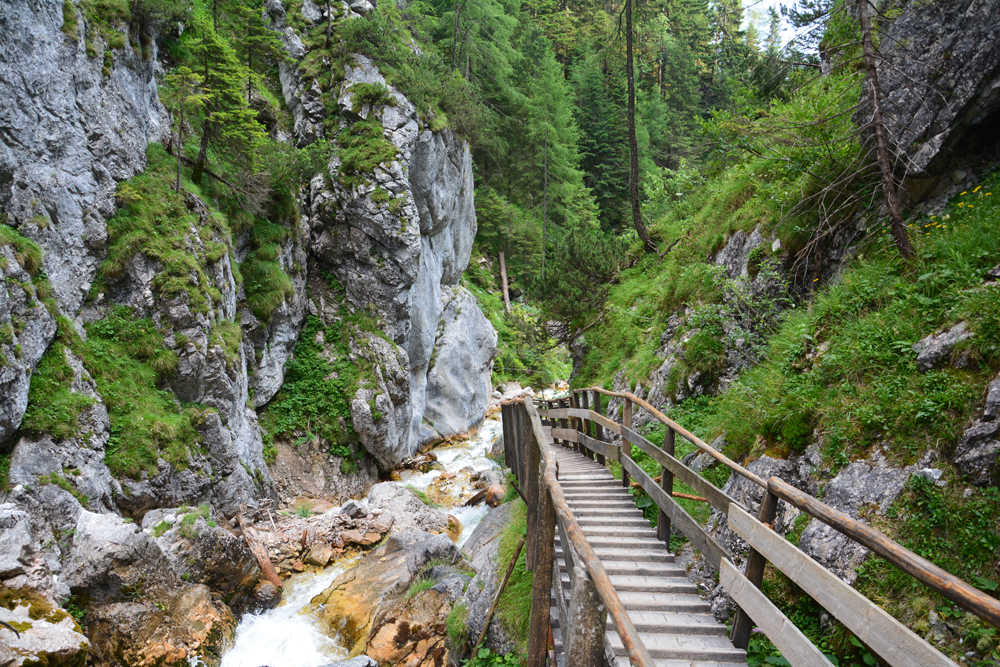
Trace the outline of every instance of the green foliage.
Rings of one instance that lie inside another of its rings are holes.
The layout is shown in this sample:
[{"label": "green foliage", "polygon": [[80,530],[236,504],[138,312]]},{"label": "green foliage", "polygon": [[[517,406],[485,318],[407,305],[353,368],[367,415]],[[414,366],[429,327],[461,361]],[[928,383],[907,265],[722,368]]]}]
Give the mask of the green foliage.
[{"label": "green foliage", "polygon": [[424,591],[428,590],[434,586],[435,584],[434,580],[428,577],[421,576],[413,580],[405,594],[407,598],[411,598]]},{"label": "green foliage", "polygon": [[434,509],[442,507],[437,503],[432,501],[425,491],[416,488],[408,485],[407,487],[423,504]]},{"label": "green foliage", "polygon": [[58,472],[54,472],[38,477],[38,482],[40,486],[49,485],[54,485],[68,492],[76,498],[84,508],[87,508],[89,500],[87,496],[81,492],[62,474]]},{"label": "green foliage", "polygon": [[204,520],[209,527],[214,527],[218,524],[211,519],[211,510],[208,504],[206,503],[201,505],[193,511],[187,512],[179,519],[179,532],[185,539],[192,540],[197,539],[199,535],[195,526],[196,522],[199,518]]},{"label": "green foliage", "polygon": [[[531,596],[533,575],[525,569],[526,550],[522,549],[508,582],[507,586],[497,606],[497,614],[514,641],[519,645],[520,651],[514,653],[526,654],[527,648],[528,628],[530,620]],[[523,501],[517,499],[516,506],[510,515],[510,519],[500,536],[500,546],[498,550],[498,562],[505,566],[511,562],[516,551],[518,543],[526,534],[527,512]],[[492,664],[506,664],[502,662]]]},{"label": "green foliage", "polygon": [[[498,353],[494,362],[492,382],[495,387],[508,382],[515,381],[538,387],[548,386],[567,377],[571,370],[565,349],[560,348],[545,329],[543,315],[538,308],[527,303],[511,303],[511,313],[506,313],[502,299],[497,293],[493,277],[480,269],[480,274],[468,270],[461,283],[476,297],[480,308],[498,334]],[[469,268],[480,266],[474,257]]]},{"label": "green foliage", "polygon": [[56,441],[68,439],[78,434],[80,427],[78,421],[80,414],[95,402],[92,398],[72,390],[74,374],[66,359],[66,347],[61,343],[57,342],[52,344],[42,357],[31,379],[27,408],[21,427],[23,432],[38,435],[48,432]]},{"label": "green foliage", "polygon": [[[308,316],[302,328],[293,356],[286,364],[284,385],[265,410],[262,423],[270,438],[282,437],[291,440],[296,432],[318,436],[329,443],[342,445],[355,438],[350,415],[350,402],[358,377],[357,369],[348,359],[347,331],[338,326],[326,327],[316,316]],[[326,346],[336,349],[337,357],[329,358],[323,354],[323,346],[316,341],[320,334]]]},{"label": "green foliage", "polygon": [[6,224],[0,224],[0,246],[10,246],[18,263],[26,271],[33,276],[38,276],[42,267],[42,250],[35,242],[22,236],[16,229]]},{"label": "green foliage", "polygon": [[303,518],[307,518],[312,515],[313,511],[311,503],[304,501],[295,506],[295,513],[297,517]]},{"label": "green foliage", "polygon": [[193,406],[180,406],[173,393],[160,388],[162,378],[173,371],[177,363],[176,355],[163,347],[163,337],[148,318],[136,318],[129,307],[119,306],[112,309],[105,318],[87,325],[87,342],[77,342],[73,347],[96,382],[101,396],[108,410],[111,423],[110,438],[106,448],[105,460],[113,474],[136,478],[144,471],[155,472],[160,458],[175,465],[183,465],[197,438],[195,427],[201,421],[203,409]]},{"label": "green foliage", "polygon": [[[772,341],[764,364],[743,375],[720,401],[713,429],[726,432],[731,455],[743,456],[750,452],[761,435],[765,446],[780,451],[801,451],[817,427],[823,434],[828,458],[866,452],[873,445],[904,461],[916,460],[928,447],[952,448],[984,385],[1000,364],[1000,356],[993,340],[975,341],[955,351],[955,355],[968,354],[969,361],[963,369],[945,367],[921,373],[915,364],[914,342],[963,318],[974,331],[993,332],[999,300],[994,290],[977,289],[1000,241],[993,198],[976,192],[974,197],[959,197],[942,220],[927,218],[911,223],[911,229],[921,230],[913,240],[921,261],[917,276],[908,275],[895,260],[894,247],[886,234],[871,241],[864,257],[837,282],[819,293],[811,307],[789,315]],[[993,175],[979,192],[984,193],[1000,181]]]},{"label": "green foliage", "polygon": [[373,115],[366,120],[359,120],[338,135],[337,141],[340,148],[338,155],[341,161],[339,169],[339,177],[349,188],[359,185],[381,164],[392,162],[396,157],[397,151],[394,145],[385,137],[382,125]]},{"label": "green foliage", "polygon": [[464,667],[521,667],[523,664],[523,654],[514,652],[504,655],[495,654],[489,648],[481,648],[477,650],[476,655],[462,663]]},{"label": "green foliage", "polygon": [[153,536],[156,538],[162,537],[171,527],[171,525],[165,521],[161,521],[153,527]]},{"label": "green foliage", "polygon": [[9,473],[12,455],[10,454],[0,454],[0,491],[7,491],[9,488]]},{"label": "green foliage", "polygon": [[463,645],[467,641],[468,637],[467,621],[469,613],[469,609],[465,604],[458,602],[452,607],[447,618],[446,625],[446,634],[452,647],[458,647]]},{"label": "green foliage", "polygon": [[253,248],[240,267],[249,306],[256,317],[263,321],[268,321],[273,311],[294,295],[294,287],[279,258],[282,244],[289,238],[290,232],[285,226],[254,216],[249,236]]}]

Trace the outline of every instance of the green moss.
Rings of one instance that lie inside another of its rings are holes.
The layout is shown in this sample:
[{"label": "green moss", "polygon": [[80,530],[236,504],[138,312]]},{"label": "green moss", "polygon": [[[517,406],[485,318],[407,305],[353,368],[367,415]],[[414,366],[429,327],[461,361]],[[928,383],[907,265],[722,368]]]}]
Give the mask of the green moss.
[{"label": "green moss", "polygon": [[391,162],[396,159],[397,151],[395,147],[384,135],[383,128],[380,121],[372,116],[365,120],[359,120],[338,135],[337,142],[340,149],[338,153],[341,163],[339,170],[339,179],[348,187],[360,186],[378,165]]},{"label": "green moss", "polygon": [[165,521],[161,521],[153,527],[152,533],[155,538],[159,538],[168,531],[171,527],[171,525]]},{"label": "green moss", "polygon": [[106,448],[105,460],[113,474],[137,478],[143,470],[155,472],[160,458],[176,465],[183,465],[197,438],[195,427],[201,420],[204,409],[194,406],[180,406],[172,392],[160,388],[162,378],[173,371],[177,364],[176,353],[163,347],[163,337],[148,318],[136,318],[129,307],[119,306],[111,310],[105,318],[87,325],[88,341],[78,346],[78,352],[95,381],[108,410],[111,423],[110,438]]},{"label": "green moss", "polygon": [[410,585],[406,593],[406,597],[411,598],[424,591],[428,590],[434,586],[435,584],[434,580],[428,577],[421,576],[414,580]]},{"label": "green moss", "polygon": [[38,477],[38,484],[42,486],[51,484],[57,486],[73,495],[86,509],[88,507],[89,499],[86,495],[78,491],[74,485],[64,476],[56,471],[52,473]]},{"label": "green moss", "polygon": [[34,374],[32,375],[27,407],[21,428],[25,433],[37,435],[48,433],[56,440],[63,440],[73,437],[79,433],[80,427],[78,420],[81,413],[87,408],[94,404],[94,399],[72,390],[74,374],[66,359],[66,348],[61,342],[54,342],[42,357]]},{"label": "green moss", "polygon": [[377,82],[375,83],[356,83],[349,87],[345,92],[350,93],[352,97],[353,110],[356,114],[361,111],[363,106],[396,106],[397,101],[394,95],[390,92],[386,86]]},{"label": "green moss", "polygon": [[0,224],[0,246],[10,246],[17,261],[23,269],[33,276],[38,276],[42,267],[42,250],[35,242],[22,236],[17,230],[7,224]]},{"label": "green moss", "polygon": [[77,10],[71,0],[64,0],[63,7],[63,20],[62,31],[68,36],[74,39],[76,38],[78,23]]},{"label": "green moss", "polygon": [[9,490],[9,473],[12,455],[10,454],[0,454],[0,491],[5,491]]},{"label": "green moss", "polygon": [[196,539],[199,535],[194,525],[199,518],[204,520],[210,527],[214,527],[218,524],[211,519],[211,511],[209,505],[206,503],[201,505],[196,509],[183,515],[180,519],[179,526],[179,533],[186,539],[191,540]]},{"label": "green moss", "polygon": [[68,616],[65,611],[58,608],[38,593],[28,587],[16,588],[11,588],[0,585],[0,606],[12,611],[20,607],[28,607],[28,615],[31,620],[42,620],[52,623],[57,623]]},{"label": "green moss", "polygon": [[[279,307],[294,294],[294,287],[279,259],[282,244],[290,237],[290,232],[286,227],[256,216],[249,227],[250,239],[253,249],[241,265],[240,270],[247,296],[248,303],[257,318],[264,321],[268,320],[275,309]],[[280,205],[284,199],[278,196],[273,214],[279,219],[289,217]],[[290,202],[294,211],[294,201]]]},{"label": "green moss", "polygon": [[217,321],[213,326],[211,338],[213,343],[220,346],[226,352],[227,363],[227,367],[232,368],[234,363],[239,360],[240,354],[240,347],[242,340],[242,331],[238,323],[231,321]]},{"label": "green moss", "polygon": [[139,252],[160,262],[162,267],[152,283],[161,299],[185,298],[193,313],[206,313],[221,296],[211,283],[206,270],[208,265],[223,258],[218,249],[231,244],[229,230],[222,215],[214,212],[211,218],[212,232],[221,242],[203,244],[201,249],[188,238],[192,228],[199,228],[200,218],[190,211],[182,193],[174,192],[175,160],[157,143],[147,146],[147,170],[129,181],[120,183],[117,192],[117,200],[122,207],[108,223],[109,244],[108,257],[100,271],[102,278],[112,281],[122,276],[127,263]]}]

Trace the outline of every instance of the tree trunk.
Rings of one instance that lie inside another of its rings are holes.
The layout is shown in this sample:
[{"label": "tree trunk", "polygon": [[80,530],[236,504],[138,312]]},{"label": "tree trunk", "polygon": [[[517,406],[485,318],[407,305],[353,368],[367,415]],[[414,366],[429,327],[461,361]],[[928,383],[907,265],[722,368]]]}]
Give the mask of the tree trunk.
[{"label": "tree trunk", "polygon": [[451,71],[454,72],[457,66],[458,50],[458,40],[460,16],[464,3],[459,0],[456,0],[455,7],[455,14],[453,34],[453,43],[452,56]]},{"label": "tree trunk", "polygon": [[871,29],[868,12],[868,0],[859,0],[859,21],[862,33],[863,50],[869,89],[869,96],[872,106],[872,122],[875,134],[877,161],[881,174],[884,196],[890,221],[890,227],[898,250],[903,259],[908,262],[914,258],[915,253],[901,215],[889,152],[881,106],[881,95],[877,72],[874,48],[871,35]]},{"label": "tree trunk", "polygon": [[508,285],[508,278],[506,269],[504,252],[501,250],[499,253],[499,262],[501,274],[503,297],[506,312],[510,315],[510,305]]},{"label": "tree trunk", "polygon": [[180,189],[181,159],[181,155],[183,144],[182,134],[183,130],[183,120],[184,100],[182,99],[179,112],[178,129],[177,138],[178,136],[178,143],[175,149],[176,153],[176,180],[175,191],[179,193]]},{"label": "tree trunk", "polygon": [[542,263],[541,270],[542,280],[545,276],[546,243],[547,225],[547,210],[548,198],[547,194],[548,172],[548,148],[547,144],[548,136],[548,89],[546,92],[546,122],[544,139],[543,176],[543,213],[542,248]]},{"label": "tree trunk", "polygon": [[639,174],[637,144],[635,124],[635,93],[633,59],[632,0],[626,0],[625,8],[626,20],[626,67],[628,94],[628,124],[630,155],[630,181],[629,186],[633,220],[633,224],[639,237],[648,250],[655,252],[657,248],[650,238],[643,222],[639,200],[639,186],[638,182]]},{"label": "tree trunk", "polygon": [[[208,144],[210,132],[211,112],[211,104],[206,100],[205,105],[205,119],[203,125],[203,133],[201,139],[199,153],[194,165],[192,173],[192,182],[199,186],[201,185],[202,175],[206,165]],[[204,69],[205,72],[203,81],[207,84],[209,81],[209,69],[208,58],[206,54]]]},{"label": "tree trunk", "polygon": [[325,44],[324,49],[327,50],[329,49],[330,40],[332,31],[332,9],[331,5],[330,0],[327,0],[326,4],[327,14],[327,26]]}]

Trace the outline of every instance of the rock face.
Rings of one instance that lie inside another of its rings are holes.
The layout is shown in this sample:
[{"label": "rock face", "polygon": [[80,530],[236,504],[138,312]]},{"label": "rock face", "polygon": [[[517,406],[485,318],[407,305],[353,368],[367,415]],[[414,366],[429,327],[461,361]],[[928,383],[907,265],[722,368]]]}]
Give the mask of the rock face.
[{"label": "rock face", "polygon": [[987,387],[987,394],[982,414],[964,433],[953,457],[953,463],[978,486],[988,486],[996,483],[1000,476],[1000,422],[997,418],[1000,413],[1000,377],[996,377]]},{"label": "rock face", "polygon": [[[341,115],[340,132],[347,132],[357,123],[377,124],[395,159],[384,161],[366,174],[350,174],[335,154],[327,172],[312,179],[304,213],[310,231],[309,248],[321,271],[329,271],[343,288],[352,307],[376,312],[380,327],[396,347],[354,335],[351,351],[374,345],[385,348],[374,362],[381,386],[359,389],[352,404],[352,419],[363,444],[386,469],[414,453],[419,445],[475,430],[481,422],[489,396],[496,335],[471,296],[457,285],[468,263],[476,231],[471,154],[468,145],[450,130],[422,132],[415,108],[403,94],[387,84],[374,62],[357,54],[333,96],[337,107],[325,110],[317,84],[303,80],[295,66],[282,65],[282,90],[294,119],[295,143],[305,146],[323,135],[323,119],[333,113]],[[266,8],[293,58],[302,58],[306,52],[299,37],[285,22],[285,8],[274,0]],[[386,104],[354,104],[354,86],[377,86],[387,91]],[[307,21],[324,21],[325,7],[311,6],[316,12],[302,10]],[[397,377],[398,368],[410,376],[405,386]],[[384,416],[380,421],[372,418],[375,411]]]},{"label": "rock face", "polygon": [[[998,1],[948,0],[929,4],[910,3],[890,25],[882,43],[879,77],[887,108],[893,111],[886,116],[887,130],[911,182],[911,198],[925,187],[919,181],[947,167],[957,156],[954,150],[965,141],[992,130],[1000,103],[1000,54],[994,46],[1000,39],[1000,27],[995,20],[1000,8]],[[919,50],[907,45],[920,43]]]},{"label": "rock face", "polygon": [[[115,211],[114,191],[117,183],[144,169],[146,143],[159,140],[166,130],[165,113],[159,102],[153,77],[155,57],[145,59],[128,47],[111,51],[113,63],[108,76],[103,75],[101,59],[87,57],[82,19],[73,38],[62,32],[64,4],[53,0],[39,2],[16,0],[6,3],[0,24],[0,107],[0,124],[6,129],[0,141],[0,204],[5,221],[42,248],[42,268],[51,283],[52,294],[62,311],[74,316],[83,302],[104,253],[107,236],[105,222]],[[53,319],[32,308],[27,318],[17,310],[26,308],[23,297],[8,286],[6,298],[0,296],[0,327],[9,323],[12,314],[26,323],[19,335],[24,356],[0,368],[0,442],[9,438],[24,412],[28,388],[27,375],[56,331]],[[15,261],[4,272],[17,272]]]},{"label": "rock face", "polygon": [[64,611],[57,609],[48,601],[25,589],[10,591],[2,589],[6,605],[0,604],[0,620],[18,630],[19,637],[7,628],[2,628],[3,639],[0,643],[0,663],[8,667],[21,667],[25,665],[55,665],[71,667],[82,667],[85,663],[89,647],[89,643],[72,617]]}]

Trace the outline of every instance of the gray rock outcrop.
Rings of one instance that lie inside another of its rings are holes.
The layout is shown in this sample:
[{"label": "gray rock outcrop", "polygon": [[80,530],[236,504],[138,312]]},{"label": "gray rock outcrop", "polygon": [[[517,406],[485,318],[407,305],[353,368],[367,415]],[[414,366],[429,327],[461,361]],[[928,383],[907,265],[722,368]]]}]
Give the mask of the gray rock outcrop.
[{"label": "gray rock outcrop", "polygon": [[[6,129],[0,139],[0,208],[7,223],[42,249],[41,265],[51,285],[52,295],[61,310],[72,316],[80,309],[106,249],[106,220],[115,213],[115,185],[144,169],[146,145],[163,137],[167,126],[153,75],[156,62],[127,47],[111,51],[113,64],[106,76],[101,59],[88,57],[82,19],[73,38],[62,32],[64,7],[75,7],[55,0],[42,1],[14,0],[6,3],[0,21],[0,96],[0,125]],[[16,312],[23,300],[6,280],[8,294],[0,299],[0,326],[8,325],[12,314],[26,325],[17,335],[23,353],[17,361],[9,354],[0,373],[0,442],[10,437],[23,415],[28,389],[27,377],[55,332],[54,321],[38,303],[27,315]],[[10,262],[4,273],[16,272],[17,261]]]},{"label": "gray rock outcrop", "polygon": [[[926,185],[918,182],[950,165],[956,157],[954,149],[980,132],[987,132],[996,121],[996,113],[1000,105],[1000,51],[995,47],[1000,39],[1000,25],[996,20],[1000,7],[998,1],[947,0],[928,4],[910,2],[898,17],[888,25],[888,33],[881,39],[879,78],[886,108],[892,110],[885,117],[890,138],[910,180],[911,197],[918,198]],[[868,112],[863,104],[859,117]]]},{"label": "gray rock outcrop", "polygon": [[1000,422],[997,418],[1000,413],[1000,377],[996,377],[987,387],[987,394],[981,416],[965,431],[954,453],[953,462],[960,471],[969,477],[973,484],[980,486],[988,486],[1000,480]]},{"label": "gray rock outcrop", "polygon": [[[930,335],[922,339],[913,345],[913,349],[918,355],[916,361],[919,369],[923,372],[927,372],[951,356],[955,347],[973,337],[973,333],[967,330],[967,323],[963,321],[958,323],[945,332]],[[964,366],[964,360],[959,359],[954,364],[959,367]]]}]

